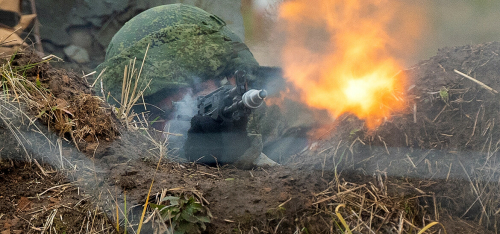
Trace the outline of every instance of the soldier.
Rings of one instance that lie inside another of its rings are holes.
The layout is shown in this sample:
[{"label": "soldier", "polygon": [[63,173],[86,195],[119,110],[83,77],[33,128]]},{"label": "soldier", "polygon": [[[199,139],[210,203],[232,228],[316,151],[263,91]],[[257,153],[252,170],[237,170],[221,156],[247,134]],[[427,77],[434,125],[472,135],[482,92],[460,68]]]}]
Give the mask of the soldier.
[{"label": "soldier", "polygon": [[[149,47],[142,71],[143,80],[139,85],[139,89],[145,89],[144,98],[145,102],[159,107],[168,114],[174,113],[175,109],[171,101],[178,101],[187,95],[206,94],[229,80],[238,70],[247,72],[246,78],[249,87],[261,89],[267,81],[263,74],[257,74],[263,71],[245,44],[232,32],[227,27],[223,20],[196,7],[182,4],[172,4],[152,8],[136,16],[125,24],[115,35],[108,46],[105,62],[99,65],[96,69],[98,73],[106,69],[102,74],[102,88],[119,102],[120,100],[124,68],[132,59],[137,58],[137,64],[141,64],[149,44]],[[189,160],[208,164],[221,163],[230,163],[242,168],[265,165],[277,165],[262,152],[262,138],[258,131],[258,124],[252,122],[255,117],[251,115],[234,122],[218,123],[206,117],[198,116],[192,118],[187,141],[184,148],[186,156]],[[176,117],[171,115],[170,119]]]}]

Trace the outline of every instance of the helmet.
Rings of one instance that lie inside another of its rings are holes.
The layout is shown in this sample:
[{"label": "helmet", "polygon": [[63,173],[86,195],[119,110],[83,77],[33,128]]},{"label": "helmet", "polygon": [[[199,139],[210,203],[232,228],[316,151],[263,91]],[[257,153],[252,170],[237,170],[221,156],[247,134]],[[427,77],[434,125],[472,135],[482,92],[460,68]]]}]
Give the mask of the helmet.
[{"label": "helmet", "polygon": [[155,7],[145,11],[128,21],[113,37],[107,49],[105,61],[96,68],[98,74],[106,67],[106,71],[101,74],[104,90],[109,91],[114,98],[119,100],[121,92],[125,66],[130,64],[130,60],[136,59],[135,67],[139,69],[148,47],[149,47],[142,71],[139,87],[143,89],[150,82],[149,86],[145,91],[144,96],[156,94],[165,89],[187,87],[209,79],[220,78],[233,74],[237,70],[252,70],[259,66],[252,54],[240,38],[228,29],[224,21],[218,17],[194,6],[179,4],[171,4]]}]

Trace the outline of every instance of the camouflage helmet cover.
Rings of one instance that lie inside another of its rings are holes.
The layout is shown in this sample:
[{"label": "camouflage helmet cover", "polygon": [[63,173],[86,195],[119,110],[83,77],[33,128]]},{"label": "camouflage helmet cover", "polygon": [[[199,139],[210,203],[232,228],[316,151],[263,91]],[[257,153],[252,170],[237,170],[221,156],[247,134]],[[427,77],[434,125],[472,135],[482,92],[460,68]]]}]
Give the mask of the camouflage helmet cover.
[{"label": "camouflage helmet cover", "polygon": [[155,7],[145,11],[128,21],[113,37],[107,49],[105,61],[96,68],[98,74],[106,67],[106,71],[102,75],[104,89],[110,92],[114,98],[119,99],[123,80],[124,68],[136,57],[136,68],[141,64],[148,46],[149,48],[141,76],[143,81],[141,85],[145,88],[146,82],[151,82],[144,94],[146,96],[154,94],[166,88],[173,88],[190,86],[196,82],[226,76],[239,69],[250,70],[258,67],[258,63],[241,39],[228,29],[224,21],[218,17],[193,6],[181,4],[172,4]]}]

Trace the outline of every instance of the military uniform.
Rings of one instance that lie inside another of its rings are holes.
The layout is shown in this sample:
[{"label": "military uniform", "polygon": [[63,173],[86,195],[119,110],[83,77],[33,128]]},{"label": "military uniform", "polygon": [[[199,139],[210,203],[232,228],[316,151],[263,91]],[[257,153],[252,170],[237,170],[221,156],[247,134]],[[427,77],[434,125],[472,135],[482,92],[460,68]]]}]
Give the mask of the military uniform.
[{"label": "military uniform", "polygon": [[[205,81],[210,80],[220,81],[232,75],[238,70],[244,70],[248,72],[247,78],[251,86],[262,86],[265,81],[259,81],[257,76],[253,75],[253,71],[258,70],[259,65],[246,45],[232,32],[227,28],[225,22],[216,16],[196,7],[182,4],[172,4],[152,8],[136,16],[125,24],[112,39],[107,49],[105,62],[99,65],[96,69],[98,73],[106,69],[102,74],[102,89],[119,101],[120,97],[125,66],[130,64],[130,60],[137,59],[135,67],[139,68],[149,45],[141,76],[143,81],[138,87],[141,91],[149,82],[149,86],[144,93],[146,102],[158,103],[186,87],[193,88]],[[275,164],[272,160],[268,160],[262,153],[262,139],[256,129],[247,129],[247,121],[219,125],[201,117],[192,118],[190,132],[195,136],[187,141],[186,152],[191,160],[210,164],[216,160],[222,163],[233,163],[243,168],[251,168],[256,160],[267,164]]]}]

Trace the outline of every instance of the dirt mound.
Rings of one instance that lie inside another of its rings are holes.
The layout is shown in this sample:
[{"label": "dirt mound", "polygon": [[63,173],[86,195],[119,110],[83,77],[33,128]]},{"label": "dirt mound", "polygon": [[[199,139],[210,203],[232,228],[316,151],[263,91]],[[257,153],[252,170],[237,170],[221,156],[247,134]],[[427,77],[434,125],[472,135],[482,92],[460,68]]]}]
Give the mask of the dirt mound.
[{"label": "dirt mound", "polygon": [[[495,42],[480,45],[446,48],[440,50],[436,56],[413,67],[406,72],[415,86],[409,92],[413,101],[413,105],[416,109],[416,116],[411,127],[411,115],[402,116],[394,121],[396,126],[409,136],[408,145],[389,141],[389,144],[396,146],[406,146],[425,149],[443,149],[459,151],[472,151],[481,152],[486,141],[490,138],[494,142],[498,142],[500,136],[494,127],[499,123],[499,96],[473,81],[456,72],[465,73],[495,90],[500,90],[500,56],[500,43]],[[396,137],[403,139],[407,138],[400,135]]]},{"label": "dirt mound", "polygon": [[[409,78],[407,94],[407,111],[393,116],[372,132],[366,129],[363,122],[349,115],[345,115],[338,119],[328,130],[329,134],[323,135],[322,139],[327,142],[343,139],[353,154],[355,145],[350,145],[357,141],[366,146],[357,148],[359,154],[381,150],[390,155],[393,150],[397,152],[405,148],[410,150],[427,150],[444,151],[458,154],[464,152],[487,153],[491,154],[497,152],[491,147],[485,147],[485,143],[495,145],[500,139],[500,133],[494,129],[498,125],[500,108],[499,97],[495,90],[500,90],[500,56],[500,43],[494,42],[480,45],[448,48],[441,49],[437,55],[405,71],[401,75]],[[491,88],[493,92],[475,82],[454,71],[460,71]]]},{"label": "dirt mound", "polygon": [[[453,206],[447,198],[438,198],[439,203],[451,205],[446,207],[458,215],[480,220],[487,216],[486,226],[492,227],[499,217],[491,207],[499,205],[494,193],[499,192],[498,177],[498,166],[500,133],[497,129],[500,123],[500,104],[497,90],[500,90],[500,42],[491,42],[486,44],[455,47],[440,49],[437,55],[412,67],[399,75],[409,77],[407,92],[407,111],[393,116],[371,132],[365,127],[363,122],[350,115],[343,116],[327,129],[327,134],[313,144],[310,151],[291,159],[292,163],[317,169],[353,170],[370,175],[384,174],[382,175],[435,179],[442,181],[456,181],[457,186],[437,186],[434,191],[437,196],[451,196],[454,202]],[[472,78],[467,78],[459,72]]]},{"label": "dirt mound", "polygon": [[48,63],[48,59],[42,59],[32,51],[25,51],[17,54],[11,58],[11,66],[13,70],[24,77],[37,86],[29,91],[31,101],[28,106],[34,116],[38,118],[61,136],[73,141],[79,148],[85,151],[93,151],[96,146],[91,143],[102,141],[113,141],[118,135],[118,122],[105,102],[92,94],[91,88],[86,79],[72,72],[60,69],[55,69]]}]

